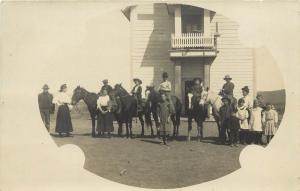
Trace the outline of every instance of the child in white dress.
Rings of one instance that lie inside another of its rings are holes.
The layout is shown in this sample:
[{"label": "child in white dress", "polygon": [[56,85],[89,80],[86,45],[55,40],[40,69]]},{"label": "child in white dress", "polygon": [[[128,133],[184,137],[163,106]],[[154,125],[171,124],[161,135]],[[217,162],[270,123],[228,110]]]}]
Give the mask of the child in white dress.
[{"label": "child in white dress", "polygon": [[266,110],[267,111],[263,112],[263,119],[262,119],[264,127],[264,133],[267,137],[267,143],[269,143],[275,134],[277,129],[278,117],[277,113],[273,110],[270,108],[272,108],[271,104],[268,103],[266,106]]},{"label": "child in white dress", "polygon": [[248,118],[249,116],[248,111],[245,105],[245,100],[241,98],[241,99],[238,100],[238,106],[236,116],[239,120],[240,128],[240,142],[241,144],[245,144],[249,138],[249,131]]},{"label": "child in white dress", "polygon": [[249,123],[251,131],[252,131],[253,135],[253,140],[255,144],[262,144],[262,134],[263,130],[262,121],[262,110],[263,110],[259,105],[259,104],[258,100],[254,100],[253,105],[253,109],[251,111],[250,123]]}]

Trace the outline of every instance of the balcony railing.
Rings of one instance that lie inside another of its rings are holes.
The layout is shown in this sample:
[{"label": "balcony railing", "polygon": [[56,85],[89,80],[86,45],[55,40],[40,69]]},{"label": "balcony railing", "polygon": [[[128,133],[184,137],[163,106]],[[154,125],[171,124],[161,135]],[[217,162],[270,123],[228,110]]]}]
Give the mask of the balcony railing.
[{"label": "balcony railing", "polygon": [[179,34],[172,34],[171,37],[171,47],[174,48],[214,48],[215,46],[215,40],[213,35],[208,36],[203,34],[204,33],[183,33]]}]

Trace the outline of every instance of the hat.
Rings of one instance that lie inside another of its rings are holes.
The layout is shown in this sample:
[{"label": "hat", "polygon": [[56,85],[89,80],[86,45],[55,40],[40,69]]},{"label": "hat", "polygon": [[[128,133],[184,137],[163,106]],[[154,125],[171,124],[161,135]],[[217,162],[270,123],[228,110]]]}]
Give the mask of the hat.
[{"label": "hat", "polygon": [[136,78],[134,78],[133,81],[136,82],[136,81],[140,83],[138,84],[142,84],[142,81],[140,79]]},{"label": "hat", "polygon": [[164,78],[168,78],[168,73],[167,72],[163,72],[162,77]]},{"label": "hat", "polygon": [[249,94],[249,90],[248,86],[245,86],[241,89],[244,91],[248,92]]},{"label": "hat", "polygon": [[102,80],[103,83],[108,83],[108,79],[103,79],[105,80]]},{"label": "hat", "polygon": [[202,82],[202,78],[194,78],[193,80],[194,84],[197,80],[198,81],[201,83]]},{"label": "hat", "polygon": [[223,101],[224,100],[229,100],[227,101],[231,102],[231,100],[228,96],[224,96],[220,99]]},{"label": "hat", "polygon": [[227,74],[226,76],[225,74],[224,80],[229,79],[231,80],[233,78],[229,77],[231,76]]},{"label": "hat", "polygon": [[67,88],[67,86],[68,85],[64,84],[60,86],[60,91],[59,89],[60,93],[63,89]]},{"label": "hat", "polygon": [[41,88],[45,90],[46,88],[47,90],[50,89],[48,85],[46,84]]}]

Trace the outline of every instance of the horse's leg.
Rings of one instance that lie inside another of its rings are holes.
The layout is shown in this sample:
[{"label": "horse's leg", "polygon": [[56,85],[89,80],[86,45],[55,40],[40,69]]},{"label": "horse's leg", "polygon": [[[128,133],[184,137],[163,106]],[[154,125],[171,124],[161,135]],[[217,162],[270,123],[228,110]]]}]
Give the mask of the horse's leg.
[{"label": "horse's leg", "polygon": [[122,121],[119,121],[118,119],[118,136],[120,136],[121,138],[122,134]]},{"label": "horse's leg", "polygon": [[130,138],[133,138],[132,133],[132,117],[129,118],[128,126],[129,124],[129,128]]},{"label": "horse's leg", "polygon": [[176,112],[176,127],[177,133],[176,131],[177,136],[179,136],[179,132],[180,122],[180,112]]},{"label": "horse's leg", "polygon": [[95,115],[91,114],[92,124],[92,137],[95,137],[96,136],[95,125]]},{"label": "horse's leg", "polygon": [[139,113],[141,114],[138,114],[138,117],[141,124],[142,128],[141,136],[144,136],[144,123],[143,114]]},{"label": "horse's leg", "polygon": [[126,130],[126,138],[129,138],[129,120],[127,119],[125,120]]},{"label": "horse's leg", "polygon": [[152,112],[153,117],[154,119],[157,132],[157,137],[160,137],[160,124],[158,118],[158,116],[156,112]]},{"label": "horse's leg", "polygon": [[175,114],[172,114],[171,117],[170,116],[173,126],[173,137],[176,137],[176,123]]}]

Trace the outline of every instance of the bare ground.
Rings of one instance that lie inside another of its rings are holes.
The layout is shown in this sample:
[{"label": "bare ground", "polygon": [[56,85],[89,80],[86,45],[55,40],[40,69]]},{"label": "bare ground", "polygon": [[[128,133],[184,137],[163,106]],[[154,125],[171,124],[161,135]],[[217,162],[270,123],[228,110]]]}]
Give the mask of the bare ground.
[{"label": "bare ground", "polygon": [[[204,125],[204,134],[205,138],[202,143],[195,140],[186,143],[187,123],[183,121],[180,128],[179,137],[169,142],[169,146],[164,146],[159,144],[161,140],[149,136],[150,130],[146,128],[146,137],[141,137],[137,136],[133,139],[122,138],[115,136],[111,138],[93,138],[90,136],[91,130],[91,122],[86,115],[78,114],[72,114],[72,120],[74,128],[73,137],[68,137],[60,138],[54,132],[55,120],[53,116],[51,122],[51,134],[58,146],[66,144],[74,144],[80,147],[83,151],[86,157],[84,168],[104,178],[121,183],[134,186],[150,188],[176,188],[188,186],[201,183],[221,177],[240,168],[239,159],[239,155],[244,146],[232,147],[216,144],[217,129],[216,124],[212,122],[206,122]],[[140,135],[140,124],[134,122],[133,127],[133,131],[135,135]],[[193,128],[192,135],[196,136],[196,128]],[[114,123],[115,131],[115,135],[118,127]]]}]

